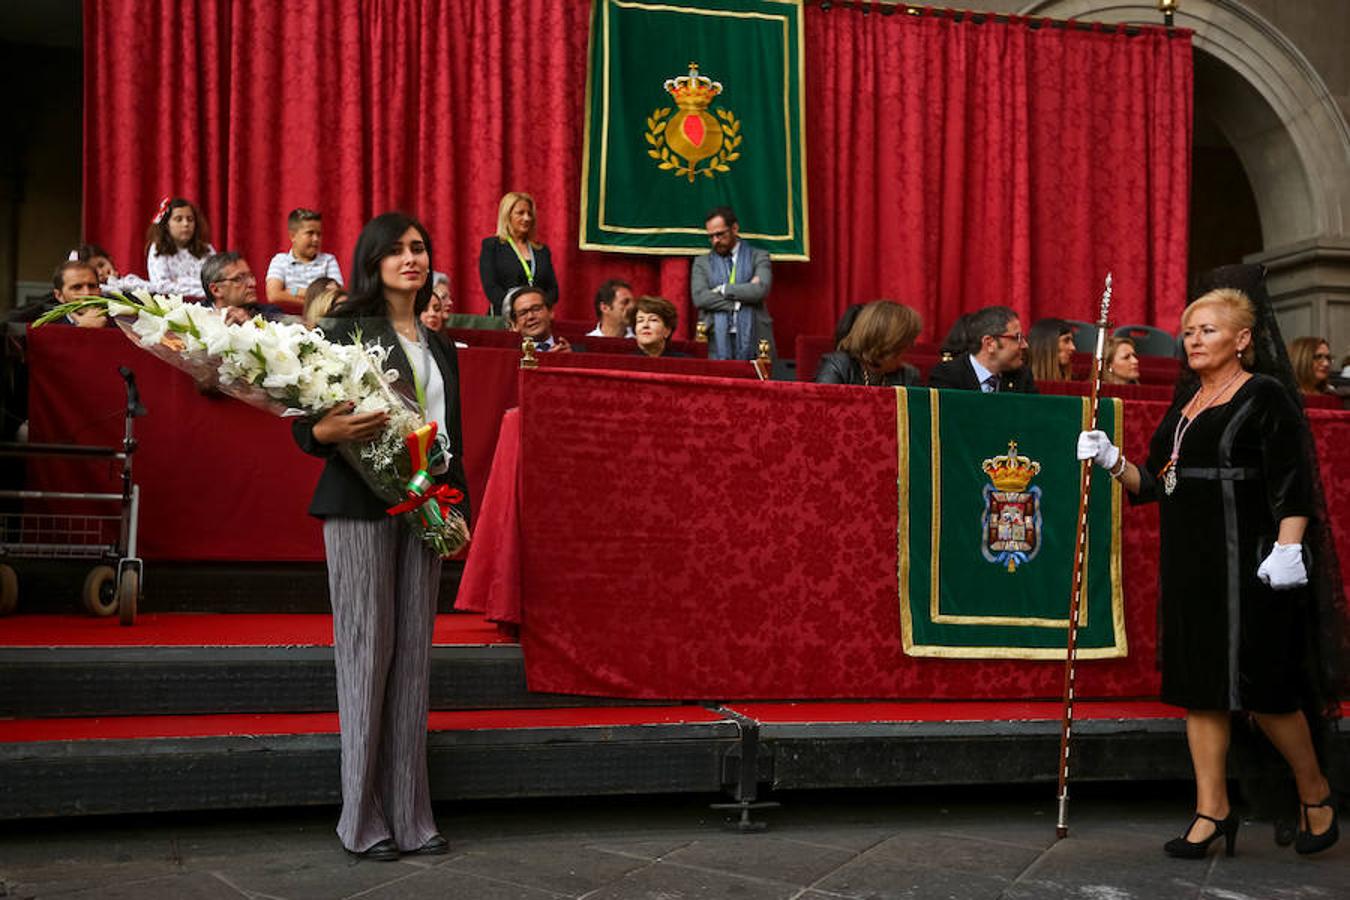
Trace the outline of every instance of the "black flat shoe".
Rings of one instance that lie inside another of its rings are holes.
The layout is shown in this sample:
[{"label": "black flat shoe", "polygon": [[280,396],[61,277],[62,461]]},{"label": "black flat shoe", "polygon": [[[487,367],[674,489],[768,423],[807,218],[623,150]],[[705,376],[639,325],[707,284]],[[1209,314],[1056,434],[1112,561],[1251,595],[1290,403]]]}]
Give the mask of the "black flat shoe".
[{"label": "black flat shoe", "polygon": [[401,858],[401,853],[396,843],[389,837],[376,843],[366,850],[361,852],[347,851],[353,855],[362,859],[378,861],[396,861]]},{"label": "black flat shoe", "polygon": [[[1309,826],[1309,830],[1299,829],[1295,842],[1295,849],[1297,853],[1306,855],[1321,852],[1331,847],[1338,841],[1339,835],[1338,810],[1334,795],[1330,795],[1318,803],[1301,803],[1302,811],[1301,824],[1306,822]],[[1332,821],[1327,831],[1313,835],[1307,813],[1310,808],[1328,808],[1332,809]]]},{"label": "black flat shoe", "polygon": [[449,843],[445,837],[438,833],[434,835],[419,848],[411,852],[411,854],[420,855],[440,855],[449,853]]},{"label": "black flat shoe", "polygon": [[[1240,821],[1235,811],[1230,811],[1229,815],[1222,820],[1197,812],[1183,835],[1167,842],[1164,846],[1165,852],[1171,857],[1190,859],[1201,859],[1207,856],[1210,845],[1222,836],[1225,840],[1226,855],[1230,857],[1235,855],[1236,836]],[[1186,837],[1200,819],[1208,820],[1214,824],[1216,830],[1207,838],[1198,842],[1192,842]]]}]

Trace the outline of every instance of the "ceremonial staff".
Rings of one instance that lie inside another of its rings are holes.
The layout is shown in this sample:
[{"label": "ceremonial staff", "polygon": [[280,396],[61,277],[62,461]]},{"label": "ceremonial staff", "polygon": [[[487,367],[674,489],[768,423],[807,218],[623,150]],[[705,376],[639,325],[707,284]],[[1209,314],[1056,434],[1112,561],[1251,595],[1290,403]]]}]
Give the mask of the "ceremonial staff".
[{"label": "ceremonial staff", "polygon": [[[1077,635],[1087,546],[1087,521],[1092,463],[1091,459],[1080,462],[1080,482],[1079,509],[1076,526],[1074,562],[1067,635],[1058,775],[1058,798],[1057,839],[1068,835],[1067,819],[1069,760],[1073,707]],[[1104,363],[1108,317],[1112,291],[1112,275],[1108,272],[1101,301],[1090,393],[1088,431],[1096,430],[1098,422],[1098,400]]]}]

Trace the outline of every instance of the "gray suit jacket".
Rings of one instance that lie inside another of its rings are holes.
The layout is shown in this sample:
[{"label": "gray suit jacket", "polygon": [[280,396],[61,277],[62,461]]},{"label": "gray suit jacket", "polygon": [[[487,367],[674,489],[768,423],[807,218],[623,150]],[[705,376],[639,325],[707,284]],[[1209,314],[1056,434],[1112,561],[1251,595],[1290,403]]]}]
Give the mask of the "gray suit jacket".
[{"label": "gray suit jacket", "polygon": [[770,253],[747,243],[750,251],[752,263],[752,276],[759,279],[758,284],[749,280],[726,287],[725,293],[715,292],[711,289],[717,285],[711,282],[709,260],[711,253],[694,258],[691,270],[691,294],[694,304],[701,314],[716,311],[732,311],[734,302],[739,301],[743,307],[754,308],[755,332],[754,341],[769,340],[771,356],[775,356],[772,322],[766,303],[772,281]]}]

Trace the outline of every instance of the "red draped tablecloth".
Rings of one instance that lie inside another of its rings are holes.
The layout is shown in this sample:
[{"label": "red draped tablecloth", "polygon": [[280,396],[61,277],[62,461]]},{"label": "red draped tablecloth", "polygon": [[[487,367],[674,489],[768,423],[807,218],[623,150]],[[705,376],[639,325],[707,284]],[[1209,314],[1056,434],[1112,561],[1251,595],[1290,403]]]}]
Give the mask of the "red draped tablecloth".
[{"label": "red draped tablecloth", "polygon": [[[525,372],[519,433],[514,424],[503,436],[518,447],[500,446],[475,540],[508,563],[467,569],[459,603],[501,622],[519,623],[531,690],[646,698],[1030,698],[1059,696],[1063,666],[1052,662],[912,658],[902,654],[897,597],[894,395],[887,390],[792,384],[756,384],[597,372]],[[1122,522],[1128,657],[1080,663],[1079,690],[1086,697],[1151,697],[1159,690],[1155,669],[1158,529],[1156,505],[1126,506]],[[1350,505],[1350,414],[1311,411],[1332,510]],[[1126,400],[1124,450],[1140,460],[1167,403]],[[1350,559],[1344,514],[1334,520],[1341,557]]]},{"label": "red draped tablecloth", "polygon": [[[139,448],[134,458],[135,479],[141,488],[140,554],[151,560],[315,561],[323,559],[321,528],[306,512],[323,462],[300,452],[293,442],[288,421],[220,395],[202,396],[188,377],[130,342],[118,329],[95,330],[48,325],[27,331],[27,358],[30,374],[30,441],[111,446],[121,444],[125,395],[117,367],[126,366],[135,371],[148,415],[135,423]],[[517,404],[520,353],[515,349],[473,348],[458,352],[465,464],[473,507],[482,499],[503,413]],[[597,353],[541,354],[543,367],[593,367],[756,378],[749,363]],[[47,459],[27,461],[28,482],[32,488],[121,491],[116,472],[110,465]]]}]

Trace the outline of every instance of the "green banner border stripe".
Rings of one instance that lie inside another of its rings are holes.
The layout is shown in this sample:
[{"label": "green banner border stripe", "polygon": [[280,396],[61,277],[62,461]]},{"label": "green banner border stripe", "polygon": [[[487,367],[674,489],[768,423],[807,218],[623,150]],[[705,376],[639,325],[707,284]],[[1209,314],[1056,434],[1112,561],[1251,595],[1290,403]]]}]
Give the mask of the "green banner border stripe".
[{"label": "green banner border stripe", "polygon": [[[935,531],[932,520],[934,490],[942,491],[943,468],[933,477],[933,421],[936,408],[940,430],[945,426],[944,405],[957,408],[952,414],[962,430],[970,425],[971,414],[960,409],[984,402],[1041,405],[1050,423],[1071,405],[1076,413],[1072,430],[1063,421],[1055,427],[1067,434],[1087,425],[1087,398],[1059,397],[976,399],[982,395],[900,387],[897,391],[898,574],[902,637],[906,654],[917,656],[974,658],[1063,659],[1067,625],[957,623],[932,621],[932,562],[934,537],[950,524],[944,520]],[[1088,569],[1085,586],[1085,625],[1079,628],[1079,655],[1086,659],[1126,656],[1120,561],[1120,516],[1123,499],[1119,483],[1095,469],[1090,484]],[[1121,439],[1121,401],[1107,398],[1099,403],[1099,428]],[[1062,595],[1063,613],[1053,618],[1067,621],[1072,561],[1066,566],[1056,564],[1055,574],[1043,573],[1055,584],[1062,568],[1062,592],[1057,584],[1045,590]],[[1072,514],[1065,514],[1063,501],[1054,527],[1073,529],[1077,510],[1077,480],[1071,500]],[[951,559],[943,555],[944,577]],[[1068,474],[1059,460],[1061,481]],[[993,565],[980,556],[978,566]],[[938,510],[946,510],[949,501],[945,499]]]}]

